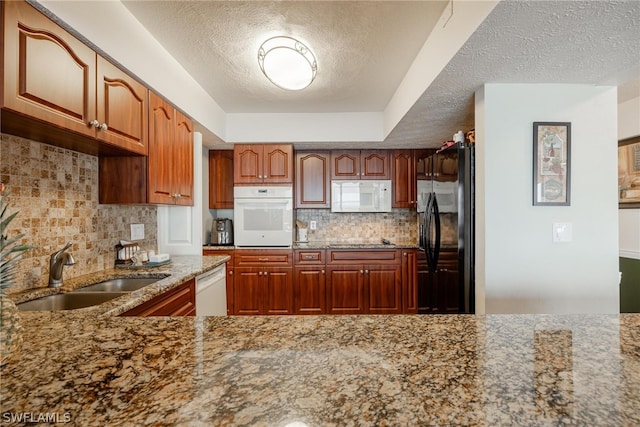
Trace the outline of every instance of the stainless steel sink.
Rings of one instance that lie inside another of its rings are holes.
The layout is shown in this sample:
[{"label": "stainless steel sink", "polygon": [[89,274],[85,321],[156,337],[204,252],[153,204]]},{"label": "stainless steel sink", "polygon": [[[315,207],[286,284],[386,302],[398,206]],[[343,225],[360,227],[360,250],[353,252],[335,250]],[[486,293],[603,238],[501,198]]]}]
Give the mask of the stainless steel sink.
[{"label": "stainless steel sink", "polygon": [[142,288],[163,279],[161,278],[143,278],[135,277],[133,278],[117,278],[74,290],[73,293],[98,292],[131,292]]},{"label": "stainless steel sink", "polygon": [[68,293],[58,294],[47,296],[22,303],[16,305],[20,311],[49,311],[70,310],[88,307],[100,304],[123,295],[127,295],[127,292],[96,292],[92,293],[86,292],[72,292]]}]

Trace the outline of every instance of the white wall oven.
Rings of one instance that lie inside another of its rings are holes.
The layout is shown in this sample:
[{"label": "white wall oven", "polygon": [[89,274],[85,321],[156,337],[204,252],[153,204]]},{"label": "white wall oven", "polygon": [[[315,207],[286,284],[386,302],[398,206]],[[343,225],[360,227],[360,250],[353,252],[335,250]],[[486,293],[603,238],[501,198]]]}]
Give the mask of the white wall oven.
[{"label": "white wall oven", "polygon": [[260,187],[252,186],[235,186],[234,191],[234,223],[235,245],[239,247],[291,247],[293,240],[293,193],[292,186],[264,186]]}]

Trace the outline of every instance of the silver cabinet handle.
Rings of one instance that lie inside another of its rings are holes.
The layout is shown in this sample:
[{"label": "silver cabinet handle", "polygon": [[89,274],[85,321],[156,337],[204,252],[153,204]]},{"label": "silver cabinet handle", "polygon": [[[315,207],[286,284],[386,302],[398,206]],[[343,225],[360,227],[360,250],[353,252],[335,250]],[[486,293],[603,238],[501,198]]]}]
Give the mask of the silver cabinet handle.
[{"label": "silver cabinet handle", "polygon": [[108,128],[107,124],[106,123],[100,124],[98,120],[96,119],[95,119],[91,121],[90,120],[89,125],[94,127],[100,130],[106,131]]},{"label": "silver cabinet handle", "polygon": [[369,270],[365,270],[365,274],[369,274]]},{"label": "silver cabinet handle", "polygon": [[360,270],[360,274],[364,274],[364,270]]},{"label": "silver cabinet handle", "polygon": [[321,270],[321,272],[324,276],[325,273],[325,270],[323,270],[325,269]]}]

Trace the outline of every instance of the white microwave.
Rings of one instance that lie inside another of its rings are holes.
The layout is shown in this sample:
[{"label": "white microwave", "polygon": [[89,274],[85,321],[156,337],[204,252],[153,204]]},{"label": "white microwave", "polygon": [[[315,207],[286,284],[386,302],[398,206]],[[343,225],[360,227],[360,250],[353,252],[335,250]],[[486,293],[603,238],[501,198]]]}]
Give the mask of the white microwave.
[{"label": "white microwave", "polygon": [[362,180],[358,181],[332,180],[331,185],[331,212],[391,212],[392,199],[391,180]]},{"label": "white microwave", "polygon": [[234,187],[234,242],[237,247],[291,247],[293,240],[293,192],[291,186],[283,187],[268,186],[260,187],[246,186],[248,187]]}]

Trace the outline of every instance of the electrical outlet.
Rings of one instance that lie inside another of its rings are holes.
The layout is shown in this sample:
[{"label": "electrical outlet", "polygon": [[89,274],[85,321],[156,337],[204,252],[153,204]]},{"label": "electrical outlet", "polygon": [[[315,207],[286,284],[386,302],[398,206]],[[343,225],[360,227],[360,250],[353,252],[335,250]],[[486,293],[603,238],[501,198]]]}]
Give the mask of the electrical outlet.
[{"label": "electrical outlet", "polygon": [[315,220],[311,220],[313,221],[310,221],[309,226],[310,226],[310,230],[316,230],[317,226],[317,222]]},{"label": "electrical outlet", "polygon": [[132,224],[130,225],[131,229],[131,240],[140,240],[144,239],[144,224]]}]

